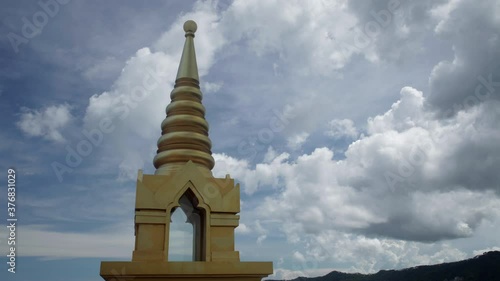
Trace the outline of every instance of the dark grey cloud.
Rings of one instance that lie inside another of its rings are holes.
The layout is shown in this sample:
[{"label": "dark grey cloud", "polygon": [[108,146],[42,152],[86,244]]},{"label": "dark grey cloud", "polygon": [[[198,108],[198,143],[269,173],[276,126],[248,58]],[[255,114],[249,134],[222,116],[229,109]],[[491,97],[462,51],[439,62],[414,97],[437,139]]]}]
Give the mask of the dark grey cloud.
[{"label": "dark grey cloud", "polygon": [[500,8],[498,1],[459,1],[450,13],[448,18],[438,24],[435,29],[437,34],[444,40],[449,40],[453,45],[454,57],[441,62],[435,66],[429,80],[431,91],[429,99],[429,104],[438,111],[440,115],[446,118],[452,116],[461,110],[475,106],[490,99],[498,99],[500,95],[500,22],[498,15]]},{"label": "dark grey cloud", "polygon": [[[430,93],[424,93],[429,97],[428,102],[431,108],[437,109],[440,116],[447,118],[468,107],[474,106],[490,98],[498,99],[500,90],[500,23],[497,16],[500,9],[497,1],[419,1],[407,1],[390,0],[386,1],[349,1],[350,10],[358,17],[358,28],[364,30],[368,27],[369,23],[379,23],[380,30],[372,38],[373,46],[380,59],[402,63],[408,62],[409,57],[417,56],[428,48],[432,48],[432,53],[426,52],[426,56],[434,56],[449,48],[451,56],[445,57],[441,54],[440,62],[436,64],[429,78]],[[429,36],[433,32],[445,45],[437,45],[430,43]],[[397,7],[394,13],[388,13],[390,5]]]},{"label": "dark grey cloud", "polygon": [[431,16],[431,9],[446,2],[445,0],[435,1],[416,1],[394,0],[370,1],[356,0],[348,2],[349,7],[358,20],[357,28],[367,35],[378,57],[383,60],[400,63],[403,63],[424,50],[428,44],[425,40],[426,32],[433,28],[436,20]]}]

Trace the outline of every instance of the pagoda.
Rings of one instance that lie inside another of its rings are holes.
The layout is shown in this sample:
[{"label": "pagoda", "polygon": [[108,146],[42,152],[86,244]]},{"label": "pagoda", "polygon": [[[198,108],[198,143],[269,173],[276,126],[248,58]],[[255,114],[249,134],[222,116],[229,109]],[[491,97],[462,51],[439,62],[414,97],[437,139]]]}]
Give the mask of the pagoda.
[{"label": "pagoda", "polygon": [[[158,149],[153,162],[156,169],[154,175],[143,174],[140,169],[137,177],[134,226],[135,230],[135,244],[131,261],[111,261],[101,262],[100,275],[107,281],[114,281],[209,280],[240,280],[257,281],[273,273],[273,262],[241,262],[239,252],[235,250],[234,230],[239,225],[240,199],[240,188],[228,174],[225,178],[215,178],[211,171],[215,164],[211,151],[211,143],[208,132],[209,126],[205,118],[205,108],[202,104],[202,94],[200,87],[194,44],[194,39],[197,26],[194,21],[190,20],[184,23],[185,43],[174,87],[170,95],[171,101],[166,110],[166,117],[161,124],[162,133],[157,143]],[[192,224],[193,234],[192,261],[169,261],[169,241],[171,216],[178,207],[186,214],[187,222]]]}]

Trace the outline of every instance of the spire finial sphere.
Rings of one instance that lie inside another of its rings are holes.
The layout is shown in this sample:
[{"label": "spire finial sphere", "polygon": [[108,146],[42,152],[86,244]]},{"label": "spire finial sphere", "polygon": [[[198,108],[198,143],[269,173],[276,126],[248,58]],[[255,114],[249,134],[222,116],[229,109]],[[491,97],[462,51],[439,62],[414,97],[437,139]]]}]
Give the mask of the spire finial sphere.
[{"label": "spire finial sphere", "polygon": [[183,28],[186,33],[190,32],[195,33],[197,29],[197,25],[195,21],[191,20],[189,20],[184,23]]}]

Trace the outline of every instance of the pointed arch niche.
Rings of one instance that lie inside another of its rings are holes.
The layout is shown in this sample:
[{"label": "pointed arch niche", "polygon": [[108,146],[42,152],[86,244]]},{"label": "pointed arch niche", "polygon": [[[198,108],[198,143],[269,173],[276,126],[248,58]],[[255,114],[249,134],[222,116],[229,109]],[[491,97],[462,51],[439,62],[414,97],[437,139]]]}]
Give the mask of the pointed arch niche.
[{"label": "pointed arch niche", "polygon": [[[205,255],[206,211],[200,207],[200,201],[189,186],[186,190],[179,198],[175,207],[172,208],[170,214],[170,224],[168,238],[169,240],[168,261],[205,261]],[[177,247],[186,247],[190,250],[185,252],[186,248],[182,252],[192,254],[186,259],[185,257],[180,259],[179,252],[173,251]],[[180,232],[186,234],[186,232],[190,233],[185,237],[179,237]],[[189,225],[187,228],[185,224]],[[177,235],[174,234],[175,231]]]}]

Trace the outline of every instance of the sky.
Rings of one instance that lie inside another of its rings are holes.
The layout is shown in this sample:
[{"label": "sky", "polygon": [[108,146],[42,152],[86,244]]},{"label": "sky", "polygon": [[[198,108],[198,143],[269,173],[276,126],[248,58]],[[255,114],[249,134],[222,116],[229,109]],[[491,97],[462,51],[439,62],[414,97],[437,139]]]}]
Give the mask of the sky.
[{"label": "sky", "polygon": [[[198,23],[195,42],[203,98],[215,162],[213,174],[219,178],[229,174],[241,185],[241,220],[236,232],[236,246],[242,261],[273,261],[274,278],[290,279],[300,276],[319,276],[333,270],[366,273],[460,260],[500,248],[500,12],[500,1],[447,0],[313,1],[241,0],[233,1],[136,1],[26,0],[2,2],[0,13],[0,112],[0,162],[5,176],[9,167],[16,170],[17,259],[15,275],[6,271],[8,228],[0,228],[0,247],[4,261],[0,280],[57,280],[98,281],[100,261],[130,260],[134,242],[133,224],[136,177],[140,168],[147,174],[155,173],[152,163],[184,43],[183,23],[190,18]],[[7,190],[4,183],[0,197],[2,225],[7,225]],[[154,80],[153,86],[138,95],[135,90]],[[181,237],[187,229],[178,227],[176,234]]]}]

